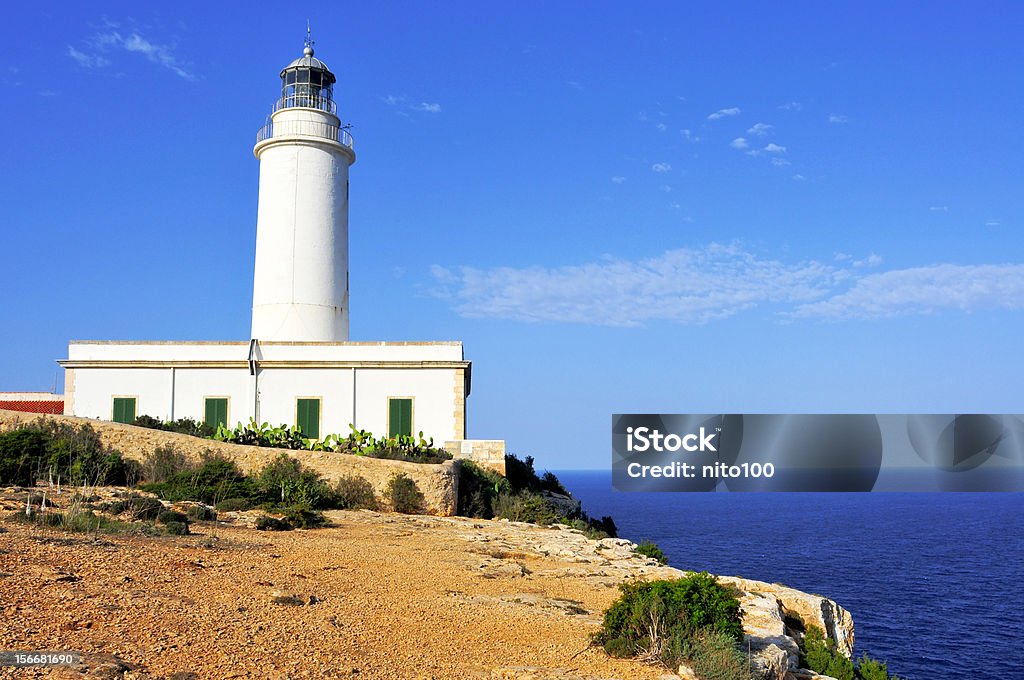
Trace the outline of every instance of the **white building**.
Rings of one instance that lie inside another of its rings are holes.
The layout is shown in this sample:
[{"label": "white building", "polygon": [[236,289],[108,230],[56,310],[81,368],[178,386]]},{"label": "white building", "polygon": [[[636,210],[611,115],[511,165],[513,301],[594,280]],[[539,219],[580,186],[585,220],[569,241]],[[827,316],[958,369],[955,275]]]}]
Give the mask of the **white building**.
[{"label": "white building", "polygon": [[[470,393],[471,363],[464,359],[461,342],[348,342],[348,168],[356,160],[351,137],[337,115],[333,94],[335,76],[315,55],[308,38],[304,54],[281,71],[282,91],[267,124],[258,132],[254,153],[260,162],[260,172],[251,340],[233,342],[129,342],[71,341],[65,361],[65,414],[127,422],[143,414],[166,420],[188,417],[211,423],[265,422],[300,426],[313,439],[331,433],[347,433],[349,423],[378,435],[420,433],[469,456],[475,447],[466,438],[466,398]],[[485,445],[493,454],[495,441]]]}]

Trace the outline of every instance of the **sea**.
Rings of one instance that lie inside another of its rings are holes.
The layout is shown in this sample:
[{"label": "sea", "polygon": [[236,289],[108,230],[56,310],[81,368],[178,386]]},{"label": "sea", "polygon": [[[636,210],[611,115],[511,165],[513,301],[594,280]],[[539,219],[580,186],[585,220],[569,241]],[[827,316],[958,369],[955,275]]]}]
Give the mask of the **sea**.
[{"label": "sea", "polygon": [[620,536],[637,542],[647,538],[663,549],[671,566],[783,584],[832,599],[851,612],[855,626],[855,657],[864,653],[888,663],[888,671],[910,680],[1024,677],[1024,493],[970,492],[922,493],[875,492],[871,493],[626,493],[613,490],[610,471],[555,471],[559,478],[592,517],[613,516]]}]

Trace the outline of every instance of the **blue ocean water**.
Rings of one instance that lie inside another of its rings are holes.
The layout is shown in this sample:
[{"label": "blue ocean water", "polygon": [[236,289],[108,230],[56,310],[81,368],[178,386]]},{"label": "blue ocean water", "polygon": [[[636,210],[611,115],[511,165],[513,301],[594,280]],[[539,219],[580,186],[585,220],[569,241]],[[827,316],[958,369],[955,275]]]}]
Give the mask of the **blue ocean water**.
[{"label": "blue ocean water", "polygon": [[889,670],[911,680],[955,679],[985,677],[1024,678],[1024,493],[623,493],[612,490],[610,471],[565,471],[556,473],[592,516],[612,515],[623,538],[654,540],[666,553],[672,566],[780,583],[831,598],[851,612],[855,625],[856,656],[864,652],[889,664]]}]

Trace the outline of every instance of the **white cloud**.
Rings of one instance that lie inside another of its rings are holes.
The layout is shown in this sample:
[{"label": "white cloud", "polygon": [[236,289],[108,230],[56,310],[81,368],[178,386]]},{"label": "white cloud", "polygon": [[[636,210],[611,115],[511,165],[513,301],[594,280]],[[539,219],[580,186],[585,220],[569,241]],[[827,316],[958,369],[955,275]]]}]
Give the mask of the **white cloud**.
[{"label": "white cloud", "polygon": [[949,209],[948,206],[942,205],[944,206],[930,206],[929,211],[933,212],[937,212],[948,213]]},{"label": "white cloud", "polygon": [[661,191],[666,193],[670,193],[672,191],[672,187],[669,185],[661,185],[660,188]]},{"label": "white cloud", "polygon": [[111,65],[112,61],[107,55],[119,50],[144,56],[147,60],[166,68],[185,80],[195,80],[196,76],[186,68],[180,59],[174,54],[173,46],[156,43],[137,32],[121,33],[117,24],[107,22],[107,31],[93,35],[88,41],[91,51],[81,51],[69,45],[68,55],[81,66],[88,68],[101,68]]},{"label": "white cloud", "polygon": [[947,310],[970,312],[986,310],[1014,310],[1024,308],[1024,264],[984,265],[939,264],[891,271],[868,275],[857,280],[850,289],[823,300],[798,305],[791,316],[831,319],[872,319],[935,313]]},{"label": "white cloud", "polygon": [[771,143],[762,148],[762,150],[767,153],[784,153],[787,147],[772,143]]},{"label": "white cloud", "polygon": [[532,322],[554,321],[607,326],[638,327],[657,320],[685,324],[702,324],[765,304],[805,304],[823,299],[836,284],[834,268],[811,261],[788,264],[751,253],[738,246],[713,243],[703,248],[670,250],[654,257],[637,260],[603,259],[596,262],[565,266],[479,269],[472,267],[446,268],[434,265],[431,272],[440,287],[435,294],[450,301],[461,316],[473,318],[498,318]]},{"label": "white cloud", "polygon": [[842,124],[848,122],[848,117],[844,115],[834,114],[830,114],[827,121],[831,124]]},{"label": "white cloud", "polygon": [[793,177],[794,180],[799,181],[803,181],[807,178],[801,174],[795,174]]},{"label": "white cloud", "polygon": [[992,218],[985,221],[985,226],[990,227],[995,227],[1001,225],[1001,220],[996,218]]},{"label": "white cloud", "polygon": [[763,136],[769,133],[773,129],[773,125],[758,122],[747,130],[747,133],[756,136]]},{"label": "white cloud", "polygon": [[67,54],[81,66],[85,68],[100,68],[110,65],[110,60],[100,55],[94,54],[87,54],[80,51],[69,45]]},{"label": "white cloud", "polygon": [[708,120],[718,120],[727,117],[735,116],[741,113],[741,109],[737,107],[730,108],[722,109],[706,116]]},{"label": "white cloud", "polygon": [[613,176],[610,181],[616,184],[621,184],[625,182],[626,181],[626,177],[622,176]]},{"label": "white cloud", "polygon": [[388,95],[381,100],[388,105],[396,105],[401,103],[405,101],[405,97],[403,96]]},{"label": "white cloud", "polygon": [[658,173],[666,173],[670,171],[672,167],[669,163],[665,162],[661,162],[655,163],[651,166],[651,171]]},{"label": "white cloud", "polygon": [[853,267],[858,268],[862,268],[875,267],[881,264],[883,260],[882,257],[872,252],[867,258],[853,261]]},{"label": "white cloud", "polygon": [[422,102],[412,108],[416,109],[415,110],[424,112],[433,113],[439,113],[441,110],[441,105],[437,103]]},{"label": "white cloud", "polygon": [[676,202],[672,202],[669,206],[671,209],[676,210],[680,209],[681,207],[680,203]]},{"label": "white cloud", "polygon": [[748,142],[745,138],[741,137],[737,137],[730,142],[730,146],[735,149],[744,149],[748,148]]},{"label": "white cloud", "polygon": [[778,167],[784,167],[790,165],[790,161],[789,161],[784,158],[776,157],[771,159],[772,165]]},{"label": "white cloud", "polygon": [[802,104],[796,101],[792,101],[777,107],[779,110],[792,111],[798,111],[802,110]]},{"label": "white cloud", "polygon": [[667,130],[667,125],[664,123],[660,122],[655,125],[658,130],[663,132]]},{"label": "white cloud", "polygon": [[694,135],[690,129],[681,129],[680,133],[683,138],[687,140],[695,143],[701,141],[701,137]]}]

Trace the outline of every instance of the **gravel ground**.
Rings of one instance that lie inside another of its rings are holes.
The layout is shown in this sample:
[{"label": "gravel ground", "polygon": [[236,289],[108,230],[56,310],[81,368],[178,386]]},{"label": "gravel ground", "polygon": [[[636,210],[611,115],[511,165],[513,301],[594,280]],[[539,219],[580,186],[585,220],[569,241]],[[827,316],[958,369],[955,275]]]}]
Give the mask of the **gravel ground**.
[{"label": "gravel ground", "polygon": [[589,645],[589,635],[597,629],[601,612],[617,597],[617,583],[632,575],[657,571],[641,558],[632,558],[624,541],[589,542],[577,532],[502,522],[342,511],[328,513],[333,527],[311,531],[259,532],[236,523],[193,524],[195,535],[181,537],[87,536],[5,522],[0,537],[0,650],[75,650],[85,655],[82,667],[41,670],[0,668],[0,678],[54,677],[169,678],[639,678],[665,677],[663,669],[612,659]]}]

